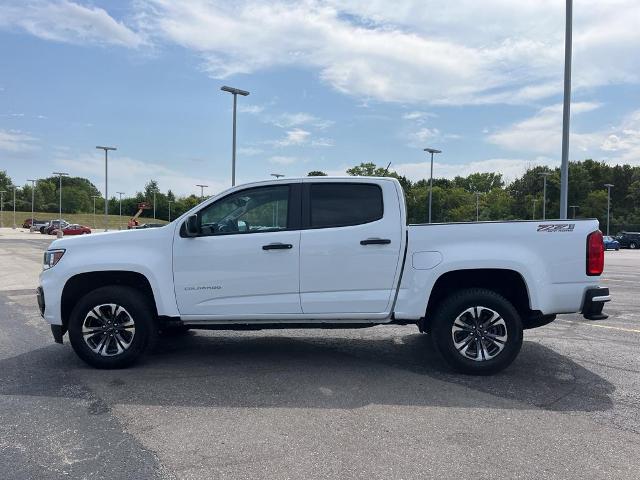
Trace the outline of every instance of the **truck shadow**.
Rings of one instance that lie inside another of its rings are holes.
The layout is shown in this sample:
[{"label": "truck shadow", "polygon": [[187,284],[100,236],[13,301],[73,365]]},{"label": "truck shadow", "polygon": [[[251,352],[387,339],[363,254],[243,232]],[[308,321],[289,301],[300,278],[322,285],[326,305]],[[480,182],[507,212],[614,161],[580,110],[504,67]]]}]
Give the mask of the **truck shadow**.
[{"label": "truck shadow", "polygon": [[612,408],[613,384],[562,355],[536,342],[525,342],[521,354],[512,366],[502,373],[488,377],[473,377],[450,372],[437,355],[425,334],[407,334],[393,337],[375,338],[364,335],[357,339],[329,332],[324,336],[285,336],[257,333],[207,333],[160,340],[155,352],[135,367],[126,370],[102,371],[85,366],[74,354],[68,344],[63,347],[53,345],[0,361],[0,394],[100,398],[103,411],[110,404],[127,404],[218,407],[356,408],[371,404],[519,409],[540,408],[557,411],[604,411]]}]

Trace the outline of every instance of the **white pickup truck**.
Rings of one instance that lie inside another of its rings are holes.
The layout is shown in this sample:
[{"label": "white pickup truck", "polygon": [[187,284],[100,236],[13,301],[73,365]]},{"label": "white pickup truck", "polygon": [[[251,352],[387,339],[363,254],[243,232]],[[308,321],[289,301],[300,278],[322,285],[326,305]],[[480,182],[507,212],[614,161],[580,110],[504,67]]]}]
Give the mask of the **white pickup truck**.
[{"label": "white pickup truck", "polygon": [[158,333],[174,333],[187,329],[350,328],[389,324],[413,324],[432,337],[439,352],[454,369],[471,374],[493,373],[509,365],[520,351],[524,330],[552,322],[558,313],[580,312],[589,319],[605,318],[603,306],[610,298],[608,289],[598,286],[604,263],[603,239],[596,220],[495,222],[406,225],[406,208],[401,185],[392,178],[351,177],[347,178],[312,177],[259,182],[235,187],[209,199],[164,227],[55,240],[46,252],[37,295],[41,313],[51,327],[55,341],[61,343],[66,331],[77,355],[99,369],[129,366],[150,347]]}]

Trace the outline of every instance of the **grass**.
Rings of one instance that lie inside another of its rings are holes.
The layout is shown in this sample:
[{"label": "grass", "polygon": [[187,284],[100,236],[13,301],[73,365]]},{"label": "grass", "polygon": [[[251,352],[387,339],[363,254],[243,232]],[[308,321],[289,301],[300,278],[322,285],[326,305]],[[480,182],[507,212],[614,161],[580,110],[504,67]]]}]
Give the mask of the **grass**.
[{"label": "grass", "polygon": [[[88,213],[68,214],[63,212],[62,218],[70,223],[75,223],[87,226],[92,229],[97,229],[104,228],[104,214],[96,213],[94,225],[94,217],[92,213]],[[127,228],[127,223],[131,217],[123,214],[121,218],[117,215],[108,215],[108,225],[110,229]],[[34,217],[38,220],[48,220],[57,219],[59,215],[57,213],[35,212]],[[16,212],[16,223],[18,227],[21,227],[25,219],[31,219],[31,211],[27,212]],[[13,225],[13,211],[4,211],[3,216],[3,223],[5,227]],[[167,224],[166,220],[155,219],[147,217],[138,217],[139,224],[150,223],[158,223]]]}]

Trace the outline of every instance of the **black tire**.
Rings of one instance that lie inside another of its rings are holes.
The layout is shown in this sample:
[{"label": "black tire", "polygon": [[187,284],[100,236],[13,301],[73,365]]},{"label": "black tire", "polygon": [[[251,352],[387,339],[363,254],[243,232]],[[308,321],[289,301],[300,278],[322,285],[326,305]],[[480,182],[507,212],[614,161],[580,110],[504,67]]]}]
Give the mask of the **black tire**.
[{"label": "black tire", "polygon": [[[463,373],[475,375],[489,375],[500,371],[510,365],[517,356],[521,348],[523,340],[523,328],[519,314],[509,301],[495,292],[487,289],[474,288],[455,292],[441,302],[437,307],[431,321],[433,339],[437,349],[446,362],[454,369]],[[487,325],[490,318],[494,318],[496,313],[498,317],[493,326],[482,328],[482,324]],[[457,327],[461,324],[465,325],[464,329]]]},{"label": "black tire", "polygon": [[638,248],[638,244],[634,241],[633,241],[629,243],[629,248],[632,249],[636,249]]},{"label": "black tire", "polygon": [[[74,308],[69,319],[68,329],[70,342],[74,350],[79,357],[91,366],[102,369],[114,369],[127,367],[136,362],[155,342],[157,331],[152,308],[147,298],[138,291],[130,287],[113,285],[102,287],[90,292],[80,299]],[[93,352],[87,341],[98,343],[104,334],[98,333],[93,336],[88,334],[86,342],[83,333],[83,327],[91,312],[102,304],[102,308],[98,310],[101,320],[94,315],[88,322],[94,322],[94,326],[86,327],[98,329],[105,324],[105,319],[110,321],[109,325],[116,325],[119,319],[128,316],[133,324],[133,335],[129,337],[131,329],[120,332],[122,337],[114,336],[117,332],[110,334],[111,338],[104,341],[103,349],[97,348],[100,353],[104,349],[104,354]],[[123,308],[126,312],[116,315],[115,321],[111,321],[114,316],[110,316],[108,304],[114,304]],[[124,351],[113,354],[114,349]],[[125,339],[131,339],[128,345]],[[121,344],[118,339],[123,340]]]}]

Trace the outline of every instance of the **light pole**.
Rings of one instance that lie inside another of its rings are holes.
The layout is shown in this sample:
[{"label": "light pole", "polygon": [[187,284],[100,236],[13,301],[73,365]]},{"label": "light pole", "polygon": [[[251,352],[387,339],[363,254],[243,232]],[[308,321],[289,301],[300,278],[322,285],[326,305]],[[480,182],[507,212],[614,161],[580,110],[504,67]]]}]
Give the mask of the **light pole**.
[{"label": "light pole", "polygon": [[607,201],[607,226],[606,233],[607,237],[609,235],[610,219],[610,196],[611,188],[615,185],[611,184],[608,183],[603,185],[607,188],[608,192]]},{"label": "light pole", "polygon": [[153,219],[156,220],[156,192],[154,189],[153,194]]},{"label": "light pole", "polygon": [[96,198],[100,198],[100,196],[98,195],[94,195],[92,196],[93,200],[93,221],[94,229],[98,228],[97,227],[96,218]]},{"label": "light pole", "polygon": [[532,219],[535,220],[535,209],[537,200],[534,197],[533,202],[533,206]]},{"label": "light pole", "polygon": [[432,200],[433,178],[433,162],[434,154],[438,154],[442,151],[436,149],[430,148],[426,148],[423,150],[431,154],[430,166],[430,184],[429,195],[428,218],[428,223],[432,223]]},{"label": "light pole", "polygon": [[546,193],[547,177],[552,173],[546,172],[541,172],[537,174],[543,177],[543,205],[542,203],[543,220],[547,219],[546,218]]},{"label": "light pole", "polygon": [[[70,174],[63,172],[51,172],[55,175],[59,175],[59,219],[61,222],[62,218],[62,178],[63,176],[67,176]],[[60,227],[59,232],[63,231]]]},{"label": "light pole", "polygon": [[34,215],[34,209],[35,189],[37,179],[28,179],[26,180],[32,182],[32,200],[31,204],[32,208],[31,223],[30,231],[33,231]]},{"label": "light pole", "polygon": [[105,156],[105,193],[104,197],[105,201],[104,226],[105,233],[108,229],[108,171],[108,151],[114,151],[118,149],[116,147],[104,146],[96,146],[96,149],[100,149],[104,150]]},{"label": "light pole", "polygon": [[203,190],[204,188],[208,188],[208,185],[198,184],[194,186],[196,186],[201,188],[201,192],[200,199],[201,203],[203,200]]},{"label": "light pole", "polygon": [[116,192],[119,196],[119,229],[121,229],[122,225],[122,195],[126,192]]},{"label": "light pole", "polygon": [[239,89],[232,87],[227,86],[222,86],[221,90],[233,94],[233,123],[232,146],[232,186],[235,186],[236,146],[236,121],[237,99],[237,95],[248,96],[250,92]]},{"label": "light pole", "polygon": [[575,219],[576,217],[576,209],[580,208],[579,207],[578,205],[570,205],[572,206],[568,206],[572,209],[573,213],[572,218]]},{"label": "light pole", "polygon": [[17,226],[16,223],[16,187],[14,184],[13,189],[13,224],[12,229],[14,229],[15,230]]},{"label": "light pole", "polygon": [[171,220],[171,204],[174,201],[168,200],[168,221],[170,224]]},{"label": "light pole", "polygon": [[562,147],[562,155],[560,177],[560,219],[567,219],[568,189],[568,173],[569,137],[570,107],[571,97],[571,73],[572,51],[572,0],[566,0],[565,25],[565,48],[564,71],[564,87],[563,110]]},{"label": "light pole", "polygon": [[4,227],[3,222],[3,200],[4,200],[3,196],[5,192],[7,191],[3,190],[1,191],[0,192],[0,228],[3,227]]},{"label": "light pole", "polygon": [[480,221],[479,220],[479,199],[482,194],[481,192],[474,192],[476,196],[476,222]]}]

